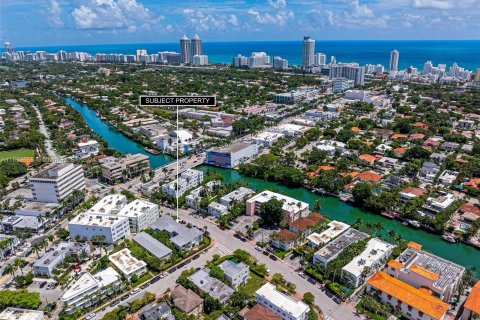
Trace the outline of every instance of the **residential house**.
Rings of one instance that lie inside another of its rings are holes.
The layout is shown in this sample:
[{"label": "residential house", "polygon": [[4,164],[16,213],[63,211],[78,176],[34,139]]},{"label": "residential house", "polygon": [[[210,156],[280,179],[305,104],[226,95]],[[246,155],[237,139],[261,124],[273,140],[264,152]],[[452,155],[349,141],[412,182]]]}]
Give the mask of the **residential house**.
[{"label": "residential house", "polygon": [[288,251],[294,248],[300,239],[299,235],[287,229],[283,229],[278,232],[272,235],[271,237],[270,244],[274,247],[284,251]]},{"label": "residential house", "polygon": [[189,315],[197,315],[201,313],[203,308],[203,299],[190,289],[187,289],[180,285],[173,289],[170,296],[172,302],[174,306],[180,310],[180,311]]},{"label": "residential house", "polygon": [[241,285],[245,284],[250,277],[250,268],[244,262],[236,263],[230,260],[226,260],[217,266],[224,271],[225,279],[233,288],[237,288]]}]

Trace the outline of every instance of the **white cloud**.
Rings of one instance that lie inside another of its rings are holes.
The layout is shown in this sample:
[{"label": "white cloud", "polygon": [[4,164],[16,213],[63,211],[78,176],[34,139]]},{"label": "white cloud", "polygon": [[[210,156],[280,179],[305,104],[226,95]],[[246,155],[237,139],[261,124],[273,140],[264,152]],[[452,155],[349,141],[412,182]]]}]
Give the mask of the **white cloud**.
[{"label": "white cloud", "polygon": [[286,0],[268,0],[269,4],[274,8],[278,9],[285,8],[286,6]]},{"label": "white cloud", "polygon": [[273,13],[260,13],[260,12],[253,9],[248,9],[247,13],[252,16],[257,23],[262,24],[272,24],[280,26],[284,26],[289,20],[293,20],[294,16],[294,15],[293,11],[287,10],[277,11],[279,12]]},{"label": "white cloud", "polygon": [[456,1],[446,0],[414,0],[414,7],[419,8],[444,9],[442,10],[454,8],[455,2]]},{"label": "white cloud", "polygon": [[146,24],[153,23],[159,23],[162,17],[157,17],[147,8],[142,4],[134,0],[89,0],[88,2],[76,8],[72,11],[75,27],[82,29],[126,29],[130,32],[135,32],[140,25],[145,29]]},{"label": "white cloud", "polygon": [[63,27],[64,23],[61,17],[62,10],[61,10],[60,6],[56,0],[50,0],[49,2],[49,6],[47,14],[48,23],[52,26],[55,27]]},{"label": "white cloud", "polygon": [[234,28],[239,26],[239,22],[237,16],[233,14],[222,14],[216,13],[211,9],[184,9],[182,13],[186,16],[187,22],[191,28],[192,28],[196,31],[214,31],[225,30],[229,28]]},{"label": "white cloud", "polygon": [[358,0],[352,0],[351,3],[351,15],[355,17],[368,18],[372,18],[374,15],[372,10],[366,5],[361,5]]}]

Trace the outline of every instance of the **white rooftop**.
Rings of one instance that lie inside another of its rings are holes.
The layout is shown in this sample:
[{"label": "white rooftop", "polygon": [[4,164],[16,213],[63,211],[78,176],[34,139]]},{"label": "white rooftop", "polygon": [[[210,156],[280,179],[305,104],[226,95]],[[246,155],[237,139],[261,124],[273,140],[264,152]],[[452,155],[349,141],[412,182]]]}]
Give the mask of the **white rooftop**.
[{"label": "white rooftop", "polygon": [[71,220],[70,220],[69,224],[96,226],[110,227],[115,225],[123,220],[128,220],[128,218],[123,216],[105,214],[85,213],[87,212],[79,214]]},{"label": "white rooftop", "polygon": [[76,145],[78,145],[78,147],[82,147],[94,145],[98,144],[99,143],[95,140],[91,140],[84,142],[80,142]]},{"label": "white rooftop", "polygon": [[306,129],[308,129],[304,126],[288,123],[285,124],[282,124],[277,127],[280,130],[285,131],[300,132]]},{"label": "white rooftop", "polygon": [[303,313],[308,312],[309,308],[305,303],[296,300],[276,290],[275,286],[269,283],[265,283],[261,288],[256,291],[256,296],[260,296],[293,316],[293,317],[298,319]]},{"label": "white rooftop", "polygon": [[112,194],[106,196],[97,202],[92,208],[87,211],[87,213],[104,214],[113,214],[118,213],[127,203],[127,199],[125,195],[119,194]]},{"label": "white rooftop", "polygon": [[281,134],[283,133],[266,131],[261,133],[260,133],[253,137],[254,140],[260,140],[269,142],[273,142],[283,137],[285,135]]},{"label": "white rooftop", "polygon": [[0,320],[40,320],[44,319],[44,315],[42,311],[36,310],[25,309],[9,307],[4,310],[4,311],[0,313]]},{"label": "white rooftop", "polygon": [[132,274],[141,269],[146,267],[146,262],[139,260],[132,256],[129,249],[125,248],[109,256],[109,260],[123,273],[128,276]]},{"label": "white rooftop", "polygon": [[85,273],[74,283],[72,287],[68,288],[62,297],[62,301],[68,301],[74,297],[78,296],[94,288],[100,289],[101,288],[109,285],[119,280],[121,276],[111,267],[106,268],[108,269],[103,270],[92,276],[90,273]]},{"label": "white rooftop", "polygon": [[369,240],[366,247],[364,251],[342,268],[342,270],[346,271],[356,276],[357,278],[361,276],[362,272],[365,268],[370,268],[376,264],[381,258],[383,258],[385,253],[393,249],[395,246],[384,241],[374,238]]},{"label": "white rooftop", "polygon": [[266,190],[262,192],[247,200],[248,203],[255,202],[263,203],[267,202],[272,199],[276,199],[284,203],[282,207],[284,211],[293,212],[298,212],[306,209],[309,207],[308,203],[304,202],[298,200],[281,194]]},{"label": "white rooftop", "polygon": [[350,228],[350,225],[342,222],[333,220],[328,225],[328,229],[320,233],[313,233],[307,237],[307,240],[317,246],[328,243],[329,242]]},{"label": "white rooftop", "polygon": [[119,213],[119,215],[129,217],[136,217],[140,214],[142,214],[146,212],[146,211],[154,208],[158,208],[159,207],[155,204],[141,199],[137,199],[127,204]]}]

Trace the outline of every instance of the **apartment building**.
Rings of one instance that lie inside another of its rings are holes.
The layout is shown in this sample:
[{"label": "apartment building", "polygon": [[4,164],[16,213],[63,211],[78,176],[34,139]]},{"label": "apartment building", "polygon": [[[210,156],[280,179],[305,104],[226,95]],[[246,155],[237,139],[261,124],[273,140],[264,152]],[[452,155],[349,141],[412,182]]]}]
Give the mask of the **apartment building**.
[{"label": "apartment building", "polygon": [[108,259],[114,264],[117,269],[121,271],[126,279],[130,279],[134,275],[140,276],[144,274],[147,270],[147,265],[144,261],[136,259],[137,258],[133,257],[129,249],[125,248],[110,255]]},{"label": "apartment building", "polygon": [[89,240],[93,238],[99,239],[103,239],[103,243],[112,244],[118,240],[124,239],[130,234],[129,219],[124,216],[109,214],[98,214],[85,212],[79,214],[68,223],[68,227],[70,235],[73,239],[79,238]]},{"label": "apartment building", "polygon": [[149,157],[143,154],[138,153],[134,155],[127,154],[125,157],[121,158],[109,157],[102,160],[101,168],[102,170],[102,179],[108,183],[113,184],[117,181],[121,181],[138,176],[142,174],[147,174],[150,169]]},{"label": "apartment building", "polygon": [[93,275],[87,272],[82,274],[78,280],[74,281],[72,285],[69,286],[61,298],[61,302],[66,306],[65,311],[70,314],[79,309],[86,308],[94,304],[108,295],[120,289],[121,283],[121,276],[111,267],[110,267]]},{"label": "apartment building", "polygon": [[308,203],[300,201],[290,197],[277,193],[268,190],[260,193],[251,198],[246,201],[246,214],[251,216],[254,215],[261,205],[262,204],[271,200],[275,199],[283,203],[282,207],[285,221],[290,222],[295,220],[301,217],[306,217],[310,212]]},{"label": "apartment building", "polygon": [[186,191],[195,187],[200,184],[203,180],[203,172],[198,170],[189,169],[184,172],[180,174],[179,180],[176,179],[161,186],[161,191],[173,197],[181,197]]},{"label": "apartment building", "polygon": [[233,288],[238,288],[240,285],[245,284],[250,277],[250,269],[244,262],[236,263],[230,260],[226,260],[217,266],[224,271],[225,279]]},{"label": "apartment building", "polygon": [[147,229],[149,225],[157,220],[159,216],[159,210],[158,205],[142,199],[136,199],[125,206],[118,214],[120,216],[128,217],[130,230],[133,233],[137,233]]},{"label": "apartment building", "polygon": [[287,295],[276,290],[275,286],[269,283],[266,283],[259,289],[257,291],[254,298],[255,302],[270,310],[281,317],[284,320],[306,320],[310,307],[304,303],[300,301],[295,300],[291,297]]},{"label": "apartment building", "polygon": [[56,163],[29,178],[29,182],[32,192],[34,200],[40,202],[60,203],[64,199],[70,195],[74,190],[83,190],[85,186],[84,172],[81,166],[75,165],[71,163]]},{"label": "apartment building", "polygon": [[44,254],[40,259],[36,260],[33,266],[34,273],[37,275],[49,277],[53,277],[53,272],[58,265],[63,262],[65,258],[71,256],[75,257],[80,261],[83,254],[83,251],[88,257],[91,253],[91,249],[88,243],[62,242],[51,251]]},{"label": "apartment building", "polygon": [[339,221],[334,220],[329,223],[327,229],[320,233],[313,233],[308,236],[307,239],[309,246],[316,248],[324,245],[328,243],[332,240],[337,237],[350,228],[350,225]]},{"label": "apartment building", "polygon": [[212,165],[216,166],[229,168],[233,168],[246,161],[258,154],[258,145],[249,143],[238,142],[224,147],[208,150],[206,154],[206,163]]},{"label": "apartment building", "polygon": [[26,309],[10,307],[8,307],[0,313],[0,320],[44,320],[45,318],[43,311]]},{"label": "apartment building", "polygon": [[220,203],[226,206],[230,209],[230,208],[233,203],[237,203],[241,201],[242,201],[249,196],[255,192],[251,189],[243,187],[241,187],[220,198]]}]

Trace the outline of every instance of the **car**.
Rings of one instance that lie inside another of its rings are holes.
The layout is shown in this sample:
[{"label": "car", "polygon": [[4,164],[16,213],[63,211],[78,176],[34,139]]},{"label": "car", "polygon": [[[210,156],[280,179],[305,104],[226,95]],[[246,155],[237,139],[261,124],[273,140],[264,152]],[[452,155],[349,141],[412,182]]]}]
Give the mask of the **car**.
[{"label": "car", "polygon": [[94,318],[96,315],[96,313],[92,313],[90,314],[84,319],[89,320],[90,320]]},{"label": "car", "polygon": [[39,286],[39,288],[44,288],[47,283],[45,280],[44,282],[42,282]]},{"label": "car", "polygon": [[334,297],[333,299],[336,304],[341,304],[341,301],[338,297]]},{"label": "car", "polygon": [[152,284],[160,280],[161,278],[161,276],[157,276],[153,277],[150,281],[150,284]]},{"label": "car", "polygon": [[310,277],[306,280],[309,282],[313,284],[316,284],[317,283],[316,279],[315,279],[311,277]]},{"label": "car", "polygon": [[204,234],[208,236],[210,235],[210,232],[209,231],[205,231]]},{"label": "car", "polygon": [[138,293],[141,289],[137,287],[137,288],[134,289],[130,292],[133,294],[134,294]]},{"label": "car", "polygon": [[270,269],[268,267],[266,270],[267,274],[271,273],[270,272]]},{"label": "car", "polygon": [[258,245],[257,247],[256,245],[255,250],[259,251],[263,251],[262,250]]},{"label": "car", "polygon": [[45,289],[48,290],[49,290],[53,287],[53,283],[49,283],[47,284]]},{"label": "car", "polygon": [[243,237],[242,237],[239,239],[243,242],[247,242],[247,239]]},{"label": "car", "polygon": [[127,294],[123,296],[119,299],[123,301],[129,298],[129,296],[131,295]]},{"label": "car", "polygon": [[269,256],[272,260],[277,261],[278,259],[275,255],[271,254]]},{"label": "car", "polygon": [[325,294],[330,298],[334,297],[333,296],[333,293],[331,291],[327,290],[325,290]]},{"label": "car", "polygon": [[139,288],[143,289],[146,289],[149,285],[150,284],[146,283],[144,284]]},{"label": "car", "polygon": [[192,259],[195,260],[199,258],[200,256],[199,255],[195,255],[195,257],[194,255]]},{"label": "car", "polygon": [[266,251],[261,252],[266,256],[269,256],[269,253]]},{"label": "car", "polygon": [[224,229],[225,231],[225,228],[222,224],[221,226],[220,224],[219,229],[223,231]]},{"label": "car", "polygon": [[305,273],[301,272],[299,272],[298,275],[303,278],[307,278],[306,277]]},{"label": "car", "polygon": [[113,307],[119,303],[119,300],[116,300],[114,301],[108,306]]},{"label": "car", "polygon": [[234,237],[240,239],[241,238],[240,234],[236,233],[235,232]]}]

